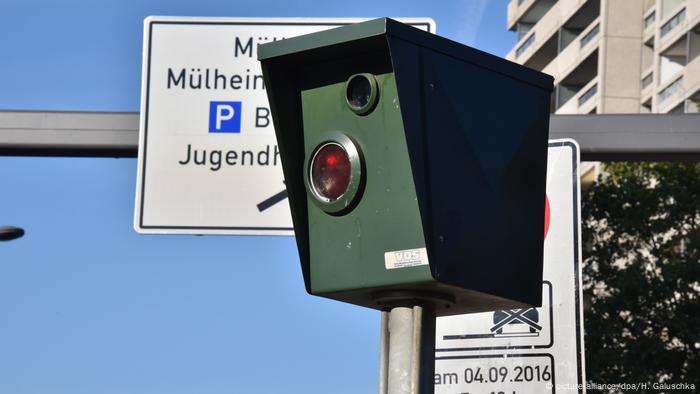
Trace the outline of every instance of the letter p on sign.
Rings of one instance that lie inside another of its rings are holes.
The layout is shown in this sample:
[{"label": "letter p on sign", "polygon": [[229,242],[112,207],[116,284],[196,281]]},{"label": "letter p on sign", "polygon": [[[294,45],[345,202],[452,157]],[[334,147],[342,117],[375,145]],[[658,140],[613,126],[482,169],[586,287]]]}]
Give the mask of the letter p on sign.
[{"label": "letter p on sign", "polygon": [[242,104],[240,101],[236,102],[211,101],[210,103],[209,114],[209,133],[239,133],[241,129],[241,112]]}]

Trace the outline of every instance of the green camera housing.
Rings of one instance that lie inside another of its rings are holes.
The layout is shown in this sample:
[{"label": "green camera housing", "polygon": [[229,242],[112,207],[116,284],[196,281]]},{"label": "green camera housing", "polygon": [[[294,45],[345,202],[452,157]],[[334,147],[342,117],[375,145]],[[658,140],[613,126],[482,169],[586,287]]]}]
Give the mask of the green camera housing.
[{"label": "green camera housing", "polygon": [[376,309],[385,309],[398,305],[428,303],[441,315],[541,305],[545,187],[550,98],[552,77],[386,18],[260,45],[258,49],[280,151],[305,285],[309,293]]}]

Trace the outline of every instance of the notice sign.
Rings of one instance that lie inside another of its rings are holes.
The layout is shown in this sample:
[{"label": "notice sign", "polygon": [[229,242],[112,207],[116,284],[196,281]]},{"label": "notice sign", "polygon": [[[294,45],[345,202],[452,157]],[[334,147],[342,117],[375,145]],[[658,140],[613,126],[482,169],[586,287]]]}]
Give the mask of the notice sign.
[{"label": "notice sign", "polygon": [[506,394],[585,393],[582,311],[580,233],[579,150],[575,142],[570,140],[555,140],[549,142],[545,223],[544,265],[543,280],[543,305],[538,308],[527,308],[438,318],[437,325],[435,377],[435,393],[466,394]]},{"label": "notice sign", "polygon": [[[363,21],[358,19],[246,19],[150,17],[145,19],[139,152],[134,228],[142,233],[293,235],[293,228],[280,159],[260,64],[257,60],[257,45]],[[430,18],[401,20],[429,32],[435,32],[435,24]]]}]

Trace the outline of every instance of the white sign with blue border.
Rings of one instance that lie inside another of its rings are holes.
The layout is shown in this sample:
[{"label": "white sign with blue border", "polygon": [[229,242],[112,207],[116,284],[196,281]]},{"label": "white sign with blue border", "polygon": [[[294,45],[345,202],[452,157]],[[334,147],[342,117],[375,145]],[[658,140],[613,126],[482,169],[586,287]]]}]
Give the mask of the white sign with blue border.
[{"label": "white sign with blue border", "polygon": [[[258,44],[310,33],[359,22],[366,19],[250,19],[170,17],[148,17],[144,22],[144,36],[140,131],[134,226],[138,233],[187,234],[293,235],[293,226],[284,183],[282,169],[260,65],[256,51]],[[435,33],[435,22],[428,18],[412,19],[398,18],[402,22]]]}]

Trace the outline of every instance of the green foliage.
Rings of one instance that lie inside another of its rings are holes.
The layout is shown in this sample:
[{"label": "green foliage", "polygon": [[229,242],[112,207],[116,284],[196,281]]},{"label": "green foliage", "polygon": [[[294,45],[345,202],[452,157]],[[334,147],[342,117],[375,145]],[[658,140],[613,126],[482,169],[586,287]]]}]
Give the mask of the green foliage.
[{"label": "green foliage", "polygon": [[582,196],[584,260],[584,293],[589,302],[586,308],[585,317],[587,380],[598,383],[643,382],[696,383],[700,381],[700,164],[668,163],[610,163],[605,165],[602,178]]}]

